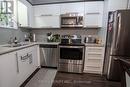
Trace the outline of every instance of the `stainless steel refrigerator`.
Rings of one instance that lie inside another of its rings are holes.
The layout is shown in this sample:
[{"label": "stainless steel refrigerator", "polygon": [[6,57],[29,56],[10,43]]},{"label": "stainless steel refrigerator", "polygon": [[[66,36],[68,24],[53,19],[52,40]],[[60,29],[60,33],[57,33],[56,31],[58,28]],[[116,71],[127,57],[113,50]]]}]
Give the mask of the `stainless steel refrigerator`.
[{"label": "stainless steel refrigerator", "polygon": [[129,58],[130,56],[130,10],[118,10],[114,12],[110,12],[108,18],[107,36],[106,43],[105,57],[104,68],[104,73],[107,77],[108,80],[120,81],[120,65],[118,60],[116,59],[121,58]]}]

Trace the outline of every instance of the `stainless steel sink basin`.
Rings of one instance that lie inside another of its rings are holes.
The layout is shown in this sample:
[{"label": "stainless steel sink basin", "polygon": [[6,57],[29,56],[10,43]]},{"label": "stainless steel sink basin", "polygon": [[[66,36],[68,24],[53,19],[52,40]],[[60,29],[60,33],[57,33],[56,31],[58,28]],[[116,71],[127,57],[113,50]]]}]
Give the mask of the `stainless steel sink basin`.
[{"label": "stainless steel sink basin", "polygon": [[3,46],[4,47],[18,47],[27,45],[29,44],[11,44]]}]

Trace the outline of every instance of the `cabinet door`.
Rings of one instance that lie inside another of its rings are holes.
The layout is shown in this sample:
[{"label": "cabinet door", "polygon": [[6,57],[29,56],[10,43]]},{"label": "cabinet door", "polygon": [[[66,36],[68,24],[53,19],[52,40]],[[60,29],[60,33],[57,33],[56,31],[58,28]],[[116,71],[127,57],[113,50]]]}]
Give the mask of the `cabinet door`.
[{"label": "cabinet door", "polygon": [[38,61],[37,53],[37,49],[36,48],[38,47],[35,46],[31,46],[33,47],[29,47],[18,51],[17,54],[18,52],[18,56],[19,70],[19,82],[20,80],[19,84],[21,84],[35,71],[38,66],[37,63],[38,65],[37,61]]},{"label": "cabinet door", "polygon": [[44,5],[34,6],[34,16],[38,16],[49,15],[60,15],[60,5],[58,4],[52,4],[50,5]]},{"label": "cabinet door", "polygon": [[23,2],[19,1],[18,2],[18,22],[20,25],[21,26],[28,26],[28,8],[27,7]]},{"label": "cabinet door", "polygon": [[85,19],[83,20],[85,20],[84,24],[85,22],[84,26],[87,27],[91,27],[89,28],[93,27],[95,28],[95,27],[99,28],[97,27],[102,27],[102,23],[103,11],[103,1],[97,1],[93,2],[85,2]]},{"label": "cabinet door", "polygon": [[18,83],[18,78],[17,80],[18,76],[18,68],[17,61],[16,52],[12,52],[10,53],[4,54],[0,56],[0,87],[19,87],[20,85]]},{"label": "cabinet door", "polygon": [[76,13],[80,13],[84,14],[84,2],[79,2],[77,3],[69,3],[61,4],[61,14],[70,13],[74,13],[72,12]]},{"label": "cabinet door", "polygon": [[39,67],[40,65],[40,56],[39,49],[40,51],[39,46],[40,45],[37,45],[32,47],[33,51],[32,49],[33,55],[33,61],[34,67],[35,69]]},{"label": "cabinet door", "polygon": [[24,49],[20,50],[18,52],[18,56],[19,70],[19,84],[22,84],[29,76],[29,69],[30,71],[29,66],[29,60],[27,56],[28,50],[27,48],[26,50]]},{"label": "cabinet door", "polygon": [[102,74],[103,65],[104,57],[104,47],[86,47],[85,57],[85,61],[84,70],[85,72],[90,73]]},{"label": "cabinet door", "polygon": [[42,28],[40,27],[47,28],[59,28],[60,26],[60,17],[55,15],[56,16],[50,16],[52,15],[48,16],[50,15],[46,16],[39,16],[41,17],[36,16],[35,19],[35,27]]},{"label": "cabinet door", "polygon": [[29,60],[30,69],[30,73],[34,72],[38,67],[38,57],[39,59],[38,54],[38,46],[37,45],[35,46],[29,47],[30,52],[29,50],[28,54],[30,55]]},{"label": "cabinet door", "polygon": [[54,4],[52,5],[46,5],[34,6],[34,16],[35,26],[34,27],[42,28],[40,27],[47,28],[59,28],[60,26],[60,22],[59,24],[60,20],[59,18],[60,16],[60,6],[58,4]]}]

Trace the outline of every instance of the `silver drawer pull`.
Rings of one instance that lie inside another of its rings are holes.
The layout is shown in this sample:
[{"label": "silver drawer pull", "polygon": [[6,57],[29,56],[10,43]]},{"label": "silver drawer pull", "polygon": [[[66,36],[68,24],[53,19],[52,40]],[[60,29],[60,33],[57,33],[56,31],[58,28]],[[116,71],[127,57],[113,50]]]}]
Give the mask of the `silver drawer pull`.
[{"label": "silver drawer pull", "polygon": [[24,61],[28,59],[28,54],[24,56],[21,56],[21,60]]},{"label": "silver drawer pull", "polygon": [[16,54],[16,63],[17,69],[17,73],[19,73],[19,67],[18,58],[18,54],[16,52],[15,56]]}]

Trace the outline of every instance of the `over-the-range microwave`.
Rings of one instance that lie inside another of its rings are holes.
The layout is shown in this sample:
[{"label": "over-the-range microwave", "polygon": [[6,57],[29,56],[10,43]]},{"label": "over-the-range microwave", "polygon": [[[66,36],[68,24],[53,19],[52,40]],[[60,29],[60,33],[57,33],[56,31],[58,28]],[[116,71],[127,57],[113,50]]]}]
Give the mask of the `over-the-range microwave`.
[{"label": "over-the-range microwave", "polygon": [[61,28],[65,28],[69,27],[76,28],[80,28],[81,27],[82,29],[83,25],[83,14],[75,13],[68,13],[64,14],[61,14]]}]

